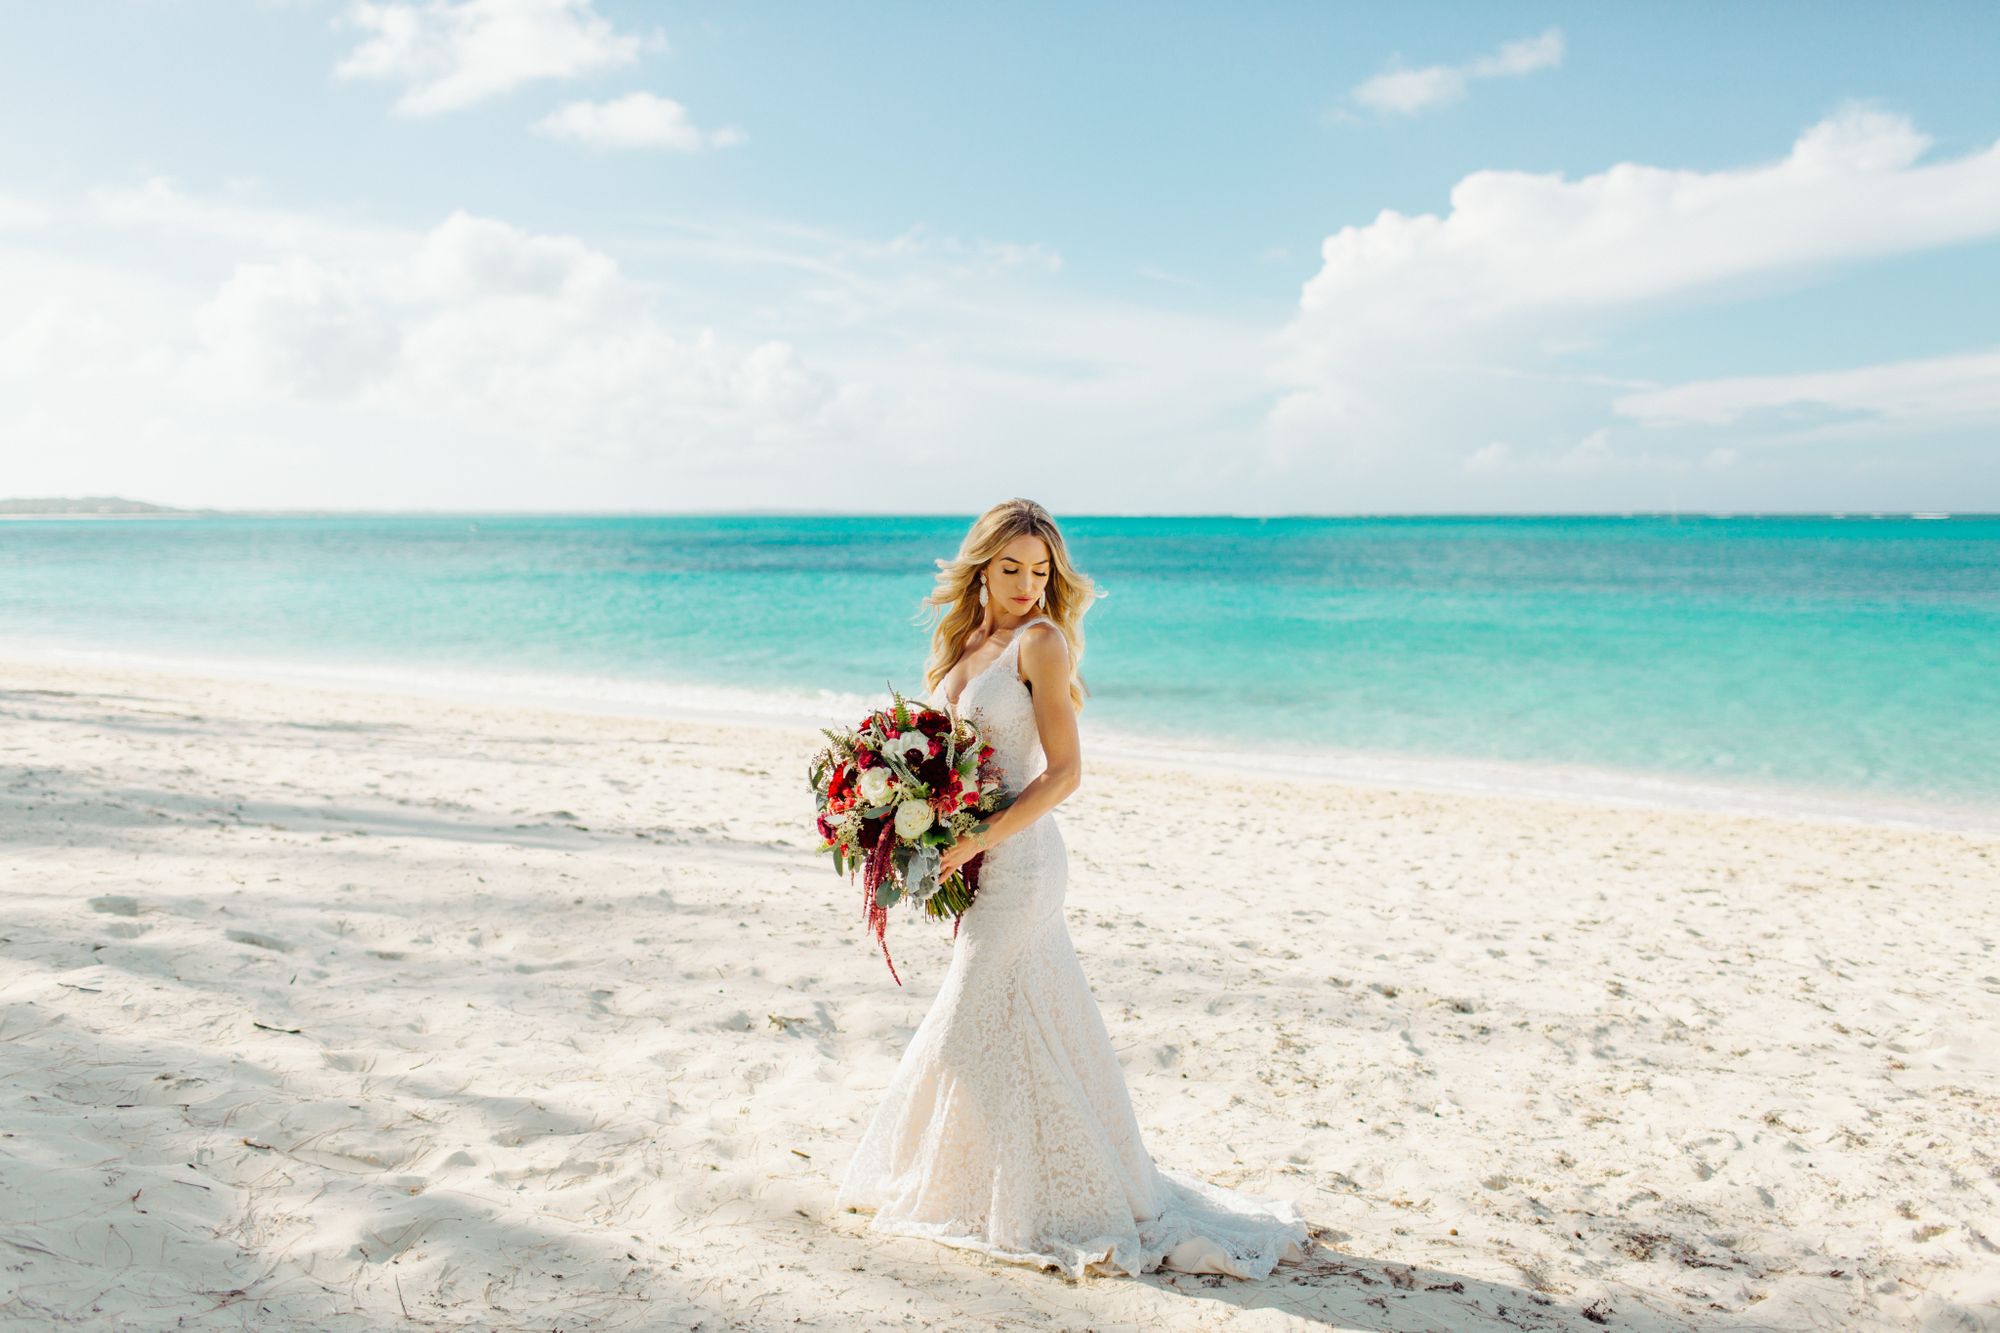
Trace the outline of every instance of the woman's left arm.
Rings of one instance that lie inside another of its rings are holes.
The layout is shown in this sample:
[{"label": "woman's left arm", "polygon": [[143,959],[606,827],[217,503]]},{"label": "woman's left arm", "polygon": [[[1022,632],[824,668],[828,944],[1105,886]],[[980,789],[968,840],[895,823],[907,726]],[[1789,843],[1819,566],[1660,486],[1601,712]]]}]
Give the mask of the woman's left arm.
[{"label": "woman's left arm", "polygon": [[1057,629],[1037,626],[1029,629],[1019,652],[1022,674],[1030,684],[1033,712],[1047,767],[1018,794],[1014,802],[988,819],[982,829],[947,851],[942,862],[942,873],[948,875],[967,860],[1033,823],[1076,791],[1081,781],[1081,755],[1076,713],[1069,691],[1071,671],[1068,644]]}]

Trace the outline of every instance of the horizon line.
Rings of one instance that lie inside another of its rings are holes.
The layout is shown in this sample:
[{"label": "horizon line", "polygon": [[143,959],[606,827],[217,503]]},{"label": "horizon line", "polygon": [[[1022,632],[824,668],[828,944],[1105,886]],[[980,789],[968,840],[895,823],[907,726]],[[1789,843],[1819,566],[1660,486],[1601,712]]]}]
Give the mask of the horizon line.
[{"label": "horizon line", "polygon": [[[649,518],[738,517],[783,517],[957,519],[980,511],[861,510],[771,506],[680,509],[393,508],[274,507],[266,506],[236,508],[155,506],[137,511],[4,511],[5,505],[22,501],[0,498],[0,519],[201,517],[218,516]],[[1641,508],[1495,511],[1479,510],[1379,510],[1256,512],[1220,511],[1070,511],[1064,517],[1127,519],[1158,518],[1269,520],[1366,518],[1724,518],[1868,517],[1873,518],[2000,518],[2000,510],[1853,507],[1842,509],[1647,509]]]}]

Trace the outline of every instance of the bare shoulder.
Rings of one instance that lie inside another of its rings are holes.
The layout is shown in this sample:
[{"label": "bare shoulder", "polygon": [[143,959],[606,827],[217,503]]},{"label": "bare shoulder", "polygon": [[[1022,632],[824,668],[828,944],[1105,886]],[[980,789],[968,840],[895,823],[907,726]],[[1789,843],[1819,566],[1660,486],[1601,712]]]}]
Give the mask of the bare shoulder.
[{"label": "bare shoulder", "polygon": [[1023,675],[1032,678],[1045,674],[1068,673],[1069,649],[1062,632],[1052,623],[1044,621],[1026,627],[1021,633],[1019,657]]}]

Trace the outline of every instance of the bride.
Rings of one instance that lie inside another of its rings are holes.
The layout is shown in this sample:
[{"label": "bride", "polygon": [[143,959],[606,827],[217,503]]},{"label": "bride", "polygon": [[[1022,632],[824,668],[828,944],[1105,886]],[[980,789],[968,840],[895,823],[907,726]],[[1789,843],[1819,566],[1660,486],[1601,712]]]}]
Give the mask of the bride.
[{"label": "bride", "polygon": [[1063,914],[1068,856],[1052,811],[1080,785],[1081,619],[1095,589],[1070,563],[1057,525],[1040,504],[1013,498],[977,518],[954,560],[944,562],[927,604],[944,608],[927,671],[931,706],[971,719],[992,746],[1012,803],[943,857],[943,875],[984,851],[977,897],[960,922],[949,969],[844,1174],[835,1206],[874,1210],[870,1231],[926,1237],[1003,1260],[1058,1268],[1073,1278],[1099,1272],[1135,1275],[1163,1267],[1257,1279],[1306,1254],[1307,1224],[1289,1202],[1256,1198],[1156,1165],[1141,1140],[1121,1067],[1073,946]]}]

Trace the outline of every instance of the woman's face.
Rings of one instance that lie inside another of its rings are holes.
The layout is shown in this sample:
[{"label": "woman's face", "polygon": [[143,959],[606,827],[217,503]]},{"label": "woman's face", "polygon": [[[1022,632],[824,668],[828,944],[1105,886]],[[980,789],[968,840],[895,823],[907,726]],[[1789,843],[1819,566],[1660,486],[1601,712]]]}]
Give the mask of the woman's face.
[{"label": "woman's face", "polygon": [[989,608],[1012,617],[1025,617],[1033,611],[1048,582],[1051,566],[1047,544],[1039,537],[1032,534],[1024,534],[1013,539],[985,568]]}]

